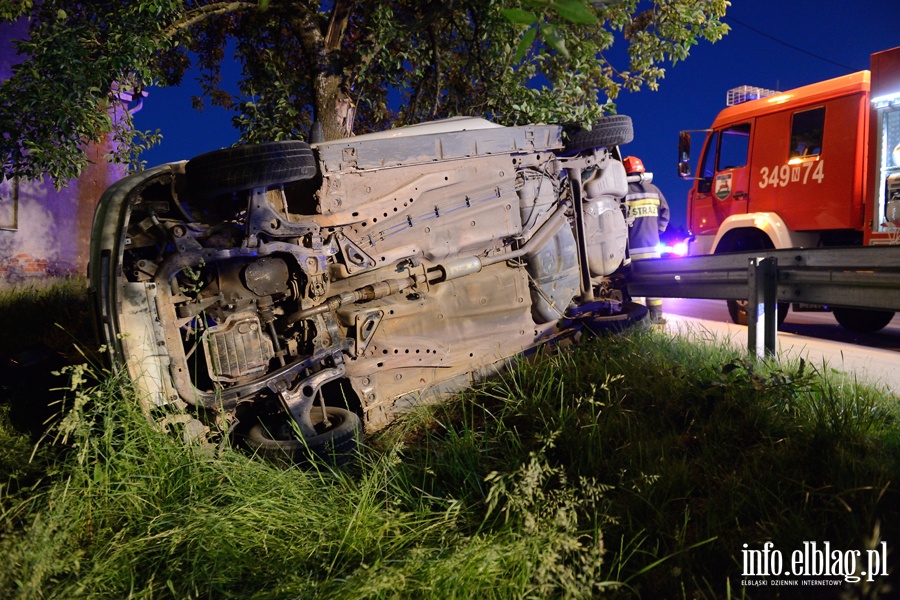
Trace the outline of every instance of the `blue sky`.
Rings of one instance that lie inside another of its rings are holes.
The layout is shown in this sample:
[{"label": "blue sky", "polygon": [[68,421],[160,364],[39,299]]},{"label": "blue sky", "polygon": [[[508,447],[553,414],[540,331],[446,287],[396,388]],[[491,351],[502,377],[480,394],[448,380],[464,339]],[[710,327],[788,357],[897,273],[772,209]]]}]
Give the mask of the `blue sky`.
[{"label": "blue sky", "polygon": [[[676,176],[677,138],[679,129],[705,129],[725,104],[726,90],[742,85],[784,90],[869,68],[870,53],[900,45],[896,0],[858,0],[854,2],[823,2],[819,0],[734,0],[726,18],[733,30],[718,43],[696,45],[687,60],[669,68],[658,92],[625,93],[617,99],[618,112],[633,117],[636,139],[622,148],[624,153],[641,157],[670,203],[673,226],[684,225],[686,196],[690,185]],[[199,112],[191,108],[190,97],[199,90],[188,77],[182,87],[167,89],[151,89],[143,109],[136,116],[137,127],[144,129],[161,129],[165,139],[161,146],[144,154],[149,165],[189,158],[203,152],[230,145],[240,136],[231,126],[231,113],[212,107]]]}]

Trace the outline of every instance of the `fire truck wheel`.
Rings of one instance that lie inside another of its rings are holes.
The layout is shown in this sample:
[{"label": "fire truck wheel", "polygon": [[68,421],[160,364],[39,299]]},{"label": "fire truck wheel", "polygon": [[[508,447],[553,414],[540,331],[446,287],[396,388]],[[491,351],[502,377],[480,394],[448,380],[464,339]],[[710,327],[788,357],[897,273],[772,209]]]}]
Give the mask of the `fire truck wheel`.
[{"label": "fire truck wheel", "polygon": [[879,331],[888,325],[893,318],[895,313],[891,311],[845,308],[833,308],[833,313],[836,320],[840,325],[849,330],[858,333],[873,333]]},{"label": "fire truck wheel", "polygon": [[632,119],[626,115],[611,115],[602,118],[589,130],[581,130],[572,134],[566,146],[566,151],[573,154],[596,148],[617,146],[632,141],[634,137]]},{"label": "fire truck wheel", "polygon": [[[727,300],[727,304],[730,317],[735,324],[747,326],[748,322],[748,302],[745,300]],[[779,328],[782,325],[786,318],[789,308],[789,304],[785,303],[777,303],[777,323]]]}]

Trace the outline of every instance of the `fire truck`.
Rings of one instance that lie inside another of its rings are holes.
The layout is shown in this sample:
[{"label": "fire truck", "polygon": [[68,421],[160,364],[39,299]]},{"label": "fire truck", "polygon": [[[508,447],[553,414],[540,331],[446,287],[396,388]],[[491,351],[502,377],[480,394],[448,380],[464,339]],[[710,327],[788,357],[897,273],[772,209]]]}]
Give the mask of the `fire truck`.
[{"label": "fire truck", "polygon": [[[688,197],[688,227],[694,236],[689,249],[692,255],[773,249],[897,244],[900,239],[900,47],[871,55],[871,69],[782,92],[746,86],[727,91],[727,107],[718,114],[710,129],[679,133],[679,176],[694,181]],[[847,329],[863,332],[878,331],[890,322],[894,312],[832,307],[836,320]],[[746,323],[746,301],[731,300],[728,309],[735,323]],[[691,139],[703,139],[697,165],[691,163]],[[827,307],[794,306],[794,310],[823,310]],[[789,305],[779,305],[779,321],[783,320]]]}]

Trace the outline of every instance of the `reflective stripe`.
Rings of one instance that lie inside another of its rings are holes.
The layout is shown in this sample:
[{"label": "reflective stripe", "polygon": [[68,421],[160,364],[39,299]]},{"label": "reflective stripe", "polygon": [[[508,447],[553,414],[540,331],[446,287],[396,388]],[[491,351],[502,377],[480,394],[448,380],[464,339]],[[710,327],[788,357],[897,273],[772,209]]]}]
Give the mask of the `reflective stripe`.
[{"label": "reflective stripe", "polygon": [[638,193],[636,194],[630,194],[626,196],[627,216],[631,218],[654,217],[658,217],[659,214],[660,202],[658,195],[650,193]]},{"label": "reflective stripe", "polygon": [[635,192],[633,193],[626,194],[625,198],[626,202],[630,202],[635,200],[648,199],[654,199],[659,204],[659,194],[652,192]]},{"label": "reflective stripe", "polygon": [[644,198],[640,199],[631,199],[625,201],[628,206],[646,206],[651,205],[658,206],[660,203],[658,198]]},{"label": "reflective stripe", "polygon": [[652,217],[658,217],[658,206],[654,205],[634,206],[629,204],[628,209],[628,216],[633,218]]},{"label": "reflective stripe", "polygon": [[630,248],[630,254],[633,256],[637,254],[654,254],[659,255],[659,249],[654,245],[652,246],[636,247]]}]

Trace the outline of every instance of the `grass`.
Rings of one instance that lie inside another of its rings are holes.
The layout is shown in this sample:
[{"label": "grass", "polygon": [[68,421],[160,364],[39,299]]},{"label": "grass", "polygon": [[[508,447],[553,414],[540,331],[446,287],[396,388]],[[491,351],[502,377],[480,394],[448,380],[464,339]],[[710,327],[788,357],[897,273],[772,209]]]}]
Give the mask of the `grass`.
[{"label": "grass", "polygon": [[52,283],[21,286],[0,290],[0,312],[3,316],[3,325],[0,329],[0,356],[9,355],[26,346],[42,344],[58,350],[74,361],[78,356],[73,349],[73,341],[90,339],[93,334],[91,312],[86,292],[87,280],[81,276],[56,280]]},{"label": "grass", "polygon": [[[417,410],[369,440],[355,463],[343,470],[276,468],[229,447],[187,446],[153,425],[132,400],[127,383],[87,365],[69,368],[69,380],[82,381],[66,394],[67,413],[31,460],[33,444],[0,417],[0,490],[0,587],[16,598],[509,598],[594,597],[695,598],[756,597],[753,589],[740,587],[743,544],[756,549],[769,540],[787,554],[811,540],[844,550],[862,549],[883,538],[891,545],[891,572],[895,571],[900,508],[897,485],[900,449],[897,399],[804,363],[754,364],[735,351],[697,345],[656,332],[637,332],[628,336],[590,340],[573,350],[521,362],[501,377],[439,405]],[[862,584],[847,590],[851,597],[878,597],[879,590]]]}]

